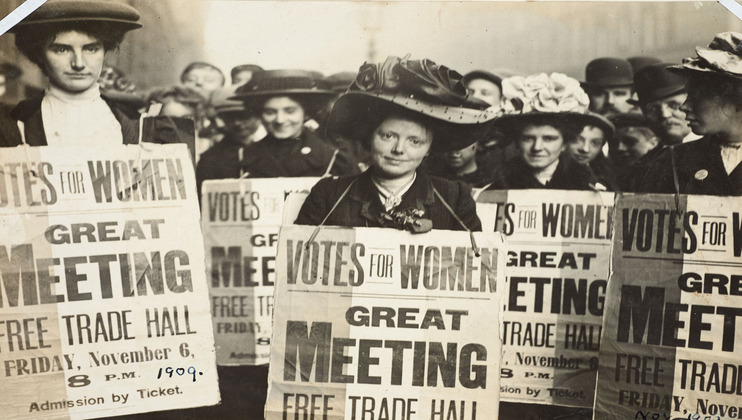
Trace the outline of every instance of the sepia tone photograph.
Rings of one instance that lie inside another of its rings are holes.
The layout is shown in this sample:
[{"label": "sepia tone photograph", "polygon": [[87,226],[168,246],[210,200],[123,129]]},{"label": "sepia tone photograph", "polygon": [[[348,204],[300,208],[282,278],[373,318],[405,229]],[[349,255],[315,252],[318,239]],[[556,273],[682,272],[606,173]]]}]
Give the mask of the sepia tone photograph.
[{"label": "sepia tone photograph", "polygon": [[736,2],[442,1],[61,0],[3,0],[0,9],[0,109],[0,391],[0,408],[9,418],[475,420],[541,420],[738,418],[742,409],[741,333],[735,319],[742,314],[742,216],[742,15]]}]

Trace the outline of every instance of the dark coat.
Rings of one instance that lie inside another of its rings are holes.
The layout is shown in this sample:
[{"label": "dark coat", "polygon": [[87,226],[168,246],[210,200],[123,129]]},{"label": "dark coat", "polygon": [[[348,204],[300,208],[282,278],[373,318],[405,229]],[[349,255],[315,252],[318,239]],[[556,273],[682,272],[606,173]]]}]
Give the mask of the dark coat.
[{"label": "dark coat", "polygon": [[329,173],[338,176],[356,174],[360,171],[354,159],[346,153],[331,146],[310,130],[304,129],[298,139],[277,139],[270,134],[260,141],[249,146],[245,151],[241,166],[247,177],[252,178],[295,177],[317,177],[325,174],[336,150],[339,150]]},{"label": "dark coat", "polygon": [[627,192],[636,192],[640,191],[641,186],[649,170],[652,166],[657,158],[662,155],[667,147],[660,144],[645,154],[635,162],[622,169],[621,175],[618,178],[621,190]]},{"label": "dark coat", "polygon": [[[28,100],[22,101],[11,111],[8,119],[0,118],[0,147],[13,147],[23,144],[16,121],[23,121],[26,141],[29,146],[44,146],[48,144],[45,134],[41,112],[41,104],[43,95]],[[149,117],[144,119],[142,131],[143,141],[161,144],[170,143],[184,143],[189,145],[193,157],[193,144],[195,139],[193,121],[183,118],[159,117]],[[139,140],[139,120],[128,117],[125,111],[120,108],[113,102],[103,98],[120,124],[123,138],[123,144],[137,144]]]},{"label": "dark coat", "polygon": [[21,136],[15,119],[11,115],[13,107],[6,104],[0,104],[0,147],[7,147],[21,144]]},{"label": "dark coat", "polygon": [[242,168],[240,160],[240,155],[244,156],[248,146],[237,140],[231,137],[227,136],[207,150],[201,155],[196,168],[196,179],[199,192],[203,181],[215,179],[236,179],[242,177]]},{"label": "dark coat", "polygon": [[[693,194],[723,196],[742,196],[742,165],[738,165],[728,176],[724,168],[719,144],[716,138],[712,136],[706,136],[701,139],[667,148],[656,160],[647,173],[640,188],[640,192],[657,193],[675,193],[672,156],[673,153],[679,182],[679,193],[684,194]],[[705,177],[703,171],[707,171]]]},{"label": "dark coat", "polygon": [[[371,178],[371,169],[360,175],[333,179],[326,178],[319,181],[312,189],[301,209],[295,223],[305,225],[318,225],[329,212],[350,184],[355,181],[348,193],[329,217],[325,225],[353,227],[385,227],[380,218],[384,208]],[[476,214],[476,206],[471,194],[471,188],[464,184],[418,173],[416,180],[404,196],[397,209],[401,211],[412,208],[424,210],[424,217],[432,221],[433,229],[454,230],[465,230],[461,226],[435,195],[432,188],[436,189],[465,225],[472,231],[481,231],[481,223]]]},{"label": "dark coat", "polygon": [[[588,166],[575,163],[565,155],[561,157],[551,180],[545,185],[541,184],[533,175],[532,170],[520,156],[512,159],[502,166],[496,169],[493,175],[493,184],[487,189],[494,190],[521,189],[550,189],[573,190],[593,190],[592,185],[599,181]],[[610,190],[610,185],[603,185]]]},{"label": "dark coat", "polygon": [[622,191],[618,181],[618,177],[611,161],[601,152],[588,164],[594,176],[602,185],[606,186],[609,191]]},{"label": "dark coat", "polygon": [[483,165],[479,158],[477,158],[477,169],[473,172],[458,176],[452,168],[448,166],[443,156],[436,156],[429,159],[424,162],[425,167],[424,170],[427,174],[451,180],[464,182],[474,188],[481,188],[487,185],[491,182],[492,170]]}]

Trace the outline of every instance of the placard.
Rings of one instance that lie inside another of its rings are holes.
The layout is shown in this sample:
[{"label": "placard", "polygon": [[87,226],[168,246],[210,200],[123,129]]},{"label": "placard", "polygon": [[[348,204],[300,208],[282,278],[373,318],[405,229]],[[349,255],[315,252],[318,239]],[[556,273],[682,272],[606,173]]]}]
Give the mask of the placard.
[{"label": "placard", "polygon": [[475,233],[479,256],[474,251],[470,236],[464,232],[436,231],[417,235],[391,229],[322,227],[313,241],[308,242],[316,227],[288,226],[281,229],[277,259],[276,305],[265,419],[308,418],[327,419],[380,418],[395,420],[451,418],[466,420],[497,418],[500,356],[498,282],[503,255],[499,235],[494,233]]},{"label": "placard", "polygon": [[505,401],[581,407],[592,407],[593,403],[603,309],[608,272],[612,218],[613,194],[581,191],[531,190],[512,190],[508,191],[485,191],[478,197],[478,204],[497,203],[497,211],[486,215],[479,212],[485,226],[490,226],[506,235],[507,249],[504,296],[502,377],[501,382],[501,399]]},{"label": "placard", "polygon": [[631,418],[736,419],[742,415],[742,367],[740,356],[742,349],[742,331],[738,317],[742,316],[742,225],[739,197],[681,196],[677,203],[675,195],[628,195],[617,198],[612,257],[612,273],[609,283],[598,376],[595,419]]},{"label": "placard", "polygon": [[5,418],[89,418],[217,404],[219,398],[205,272],[193,167],[185,145],[122,146],[99,148],[52,147],[3,149],[0,159],[0,362],[3,390],[0,396],[0,408]]},{"label": "placard", "polygon": [[269,360],[275,274],[275,257],[285,198],[292,192],[308,191],[320,178],[277,178],[273,179],[212,180],[205,181],[202,187],[202,224],[216,348],[217,365],[254,365],[267,364]]}]

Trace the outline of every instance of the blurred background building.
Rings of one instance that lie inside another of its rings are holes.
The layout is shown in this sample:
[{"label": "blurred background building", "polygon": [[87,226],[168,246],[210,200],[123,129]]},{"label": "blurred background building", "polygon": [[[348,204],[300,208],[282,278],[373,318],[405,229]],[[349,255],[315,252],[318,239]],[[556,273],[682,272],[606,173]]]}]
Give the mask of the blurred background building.
[{"label": "blurred background building", "polygon": [[[201,0],[112,0],[128,3],[141,11],[144,28],[130,33],[118,52],[109,56],[108,64],[118,68],[141,89],[178,83],[180,72],[190,61],[208,61],[221,68],[227,76],[234,65],[252,63],[267,68],[303,68],[319,70],[326,74],[355,70],[365,61],[381,61],[388,55],[402,56],[409,52],[415,58],[427,57],[465,73],[474,69],[505,69],[524,74],[545,71],[559,71],[582,80],[586,62],[601,56],[625,57],[648,54],[673,63],[693,53],[695,46],[708,44],[715,33],[727,30],[742,31],[742,22],[717,2],[355,2]],[[12,33],[0,36],[0,60],[19,64],[24,71],[22,83],[33,88],[44,87],[43,76],[14,49]],[[0,16],[5,16],[24,0],[1,0]],[[2,101],[13,102],[25,95],[25,88],[21,86],[11,90]]]}]

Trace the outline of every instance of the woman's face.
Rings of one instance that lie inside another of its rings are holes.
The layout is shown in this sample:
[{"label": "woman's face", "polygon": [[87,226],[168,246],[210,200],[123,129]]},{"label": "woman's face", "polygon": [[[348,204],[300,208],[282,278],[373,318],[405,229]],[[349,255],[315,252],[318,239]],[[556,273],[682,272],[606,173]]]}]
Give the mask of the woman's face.
[{"label": "woman's face", "polygon": [[739,117],[736,108],[736,104],[732,101],[730,96],[723,96],[711,93],[714,89],[710,89],[702,83],[690,79],[686,87],[688,94],[687,98],[680,109],[687,115],[685,117],[694,133],[700,135],[723,134],[728,135],[733,134],[737,126]]},{"label": "woman's face", "polygon": [[561,132],[552,126],[548,125],[528,125],[522,131],[518,144],[524,161],[532,168],[536,170],[544,169],[558,160],[561,153],[567,148]]},{"label": "woman's face", "polygon": [[592,126],[585,126],[582,131],[577,137],[575,141],[570,144],[567,149],[571,157],[577,162],[581,164],[587,164],[594,160],[601,151],[602,148],[605,141],[604,133],[600,128]]},{"label": "woman's face", "polygon": [[413,174],[430,150],[433,138],[432,133],[428,128],[417,122],[402,118],[394,117],[388,117],[374,131],[372,135],[371,150],[372,160],[376,169],[376,175],[386,179],[394,179],[404,177]]},{"label": "woman's face", "polygon": [[265,102],[261,115],[261,119],[267,131],[277,139],[288,139],[298,137],[302,131],[305,118],[305,112],[301,104],[288,97],[274,97]]},{"label": "woman's face", "polygon": [[105,56],[105,51],[102,43],[97,39],[85,33],[72,30],[59,32],[44,50],[43,55],[44,70],[53,86],[65,92],[74,94],[84,92],[94,85],[101,73]]}]

